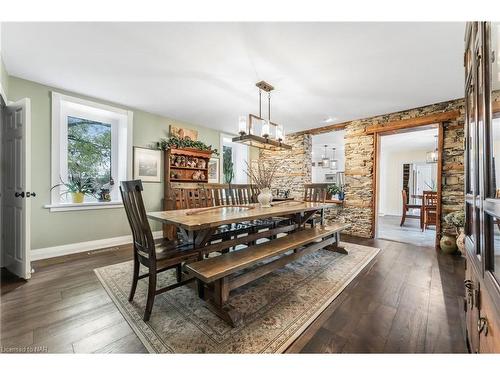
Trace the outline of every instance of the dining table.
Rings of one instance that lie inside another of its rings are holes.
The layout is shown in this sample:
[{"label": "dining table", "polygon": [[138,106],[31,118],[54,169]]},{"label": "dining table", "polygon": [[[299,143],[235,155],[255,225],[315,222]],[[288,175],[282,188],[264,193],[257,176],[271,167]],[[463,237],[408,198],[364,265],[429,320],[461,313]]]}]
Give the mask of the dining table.
[{"label": "dining table", "polygon": [[[251,271],[255,276],[244,276],[244,283],[248,282],[288,263],[298,258],[303,250],[308,249],[303,254],[324,248],[346,254],[346,250],[339,246],[340,238],[340,231],[348,227],[345,223],[332,227],[325,226],[325,210],[334,207],[336,203],[324,202],[308,202],[296,200],[274,202],[270,207],[263,207],[258,203],[205,207],[165,211],[147,212],[147,217],[152,220],[176,226],[181,240],[185,245],[182,250],[198,254],[198,262],[187,267],[197,278],[198,291],[199,297],[205,299],[206,284],[212,282],[211,290],[215,290],[214,294],[220,297],[211,299],[215,312],[227,321],[234,325],[234,316],[228,317],[228,309],[225,305],[229,296],[229,285],[241,285],[243,281],[232,281],[228,278],[233,273],[252,266],[253,269],[267,259],[281,258],[268,263],[259,271]],[[242,235],[217,236],[220,231],[235,228],[256,225],[263,222],[276,223],[259,230],[250,230]],[[207,267],[212,267],[210,276],[204,275],[201,270],[207,271]],[[274,268],[268,264],[276,264]],[[209,259],[207,254],[212,254]]]}]

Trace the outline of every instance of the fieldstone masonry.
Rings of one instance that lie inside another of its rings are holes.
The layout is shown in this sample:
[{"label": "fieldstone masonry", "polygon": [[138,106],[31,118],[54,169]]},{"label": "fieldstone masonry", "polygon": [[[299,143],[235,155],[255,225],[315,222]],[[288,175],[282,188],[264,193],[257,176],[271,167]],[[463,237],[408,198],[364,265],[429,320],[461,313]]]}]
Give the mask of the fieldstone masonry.
[{"label": "fieldstone masonry", "polygon": [[270,163],[274,163],[278,164],[278,169],[273,184],[272,188],[286,189],[290,189],[292,196],[298,198],[302,198],[304,194],[304,183],[311,183],[312,175],[312,136],[307,134],[305,135],[291,135],[287,137],[286,142],[288,145],[292,146],[292,150],[272,151],[260,150],[259,158],[263,159]]},{"label": "fieldstone masonry", "polygon": [[[455,110],[460,110],[459,119],[444,124],[444,149],[442,175],[442,214],[441,221],[443,231],[448,229],[443,216],[452,211],[464,209],[464,99],[458,99],[404,111],[348,122],[346,127],[345,146],[345,188],[346,192],[344,208],[334,211],[327,217],[336,216],[336,220],[340,220],[351,224],[350,228],[346,233],[363,237],[373,237],[373,209],[372,205],[373,191],[372,179],[374,167],[374,135],[365,135],[366,128],[375,125],[382,126],[390,122]],[[286,143],[292,146],[292,150],[275,152],[261,151],[260,157],[270,162],[279,164],[279,173],[275,181],[275,187],[288,187],[296,197],[302,197],[304,192],[302,184],[311,182],[312,146],[312,135],[291,135],[287,137]]]}]

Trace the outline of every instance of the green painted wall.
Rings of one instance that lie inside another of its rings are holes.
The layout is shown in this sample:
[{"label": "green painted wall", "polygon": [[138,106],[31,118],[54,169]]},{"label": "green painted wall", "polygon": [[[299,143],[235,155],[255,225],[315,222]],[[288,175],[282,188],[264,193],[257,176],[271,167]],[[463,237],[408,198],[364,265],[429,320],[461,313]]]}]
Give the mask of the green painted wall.
[{"label": "green painted wall", "polygon": [[[31,99],[32,117],[32,145],[31,149],[32,173],[32,190],[38,194],[32,201],[31,228],[31,248],[35,249],[100,239],[129,235],[130,231],[123,208],[78,211],[52,212],[43,206],[50,203],[51,133],[51,103],[50,94],[52,90],[63,93],[131,110],[134,112],[133,125],[133,146],[147,146],[162,137],[167,137],[169,124],[199,130],[199,139],[220,150],[220,133],[215,130],[178,121],[111,103],[56,89],[33,82],[9,76],[9,100],[15,101],[26,97]],[[163,183],[144,183],[144,198],[147,210],[162,210],[161,201],[163,194]],[[153,230],[160,230],[160,225],[153,223]]]},{"label": "green painted wall", "polygon": [[[5,92],[5,95],[9,96],[8,88],[9,90],[9,79],[6,68],[4,64],[3,60],[0,55],[0,84]],[[6,100],[7,100],[7,98],[3,98]]]}]

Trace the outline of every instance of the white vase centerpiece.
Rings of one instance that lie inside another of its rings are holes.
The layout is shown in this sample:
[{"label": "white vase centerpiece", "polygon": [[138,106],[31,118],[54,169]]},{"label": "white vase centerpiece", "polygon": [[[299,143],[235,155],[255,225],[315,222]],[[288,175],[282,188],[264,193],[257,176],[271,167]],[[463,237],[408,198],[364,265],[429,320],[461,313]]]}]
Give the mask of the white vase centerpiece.
[{"label": "white vase centerpiece", "polygon": [[271,203],[273,196],[272,198],[272,193],[270,188],[262,188],[260,192],[257,197],[258,202],[260,203],[261,207],[271,207]]},{"label": "white vase centerpiece", "polygon": [[262,208],[271,207],[272,195],[271,186],[275,173],[277,169],[277,164],[268,164],[263,161],[259,159],[259,160],[253,163],[255,165],[249,166],[247,162],[247,169],[246,173],[249,177],[252,183],[256,185],[260,192],[257,197],[257,200]]}]

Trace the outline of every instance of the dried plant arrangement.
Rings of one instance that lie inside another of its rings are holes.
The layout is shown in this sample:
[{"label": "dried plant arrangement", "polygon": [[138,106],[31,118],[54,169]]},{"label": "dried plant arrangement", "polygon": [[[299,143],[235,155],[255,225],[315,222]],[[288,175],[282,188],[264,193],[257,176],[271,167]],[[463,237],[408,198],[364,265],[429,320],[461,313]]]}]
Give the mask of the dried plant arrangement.
[{"label": "dried plant arrangement", "polygon": [[252,168],[246,161],[247,169],[245,172],[253,183],[261,190],[264,189],[270,189],[275,174],[277,170],[277,163],[270,164],[263,161],[259,159],[256,163],[256,168]]}]

